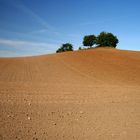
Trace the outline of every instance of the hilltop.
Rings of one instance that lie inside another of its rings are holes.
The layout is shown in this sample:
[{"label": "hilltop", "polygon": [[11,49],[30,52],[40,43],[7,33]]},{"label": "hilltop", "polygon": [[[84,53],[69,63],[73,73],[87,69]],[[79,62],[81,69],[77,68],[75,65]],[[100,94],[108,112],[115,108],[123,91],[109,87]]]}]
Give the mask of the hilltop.
[{"label": "hilltop", "polygon": [[110,140],[114,139],[119,140],[135,140],[140,139],[139,129],[140,125],[140,119],[139,121],[140,111],[139,112],[140,103],[140,52],[132,51],[128,51],[109,48],[95,48],[97,49],[92,49],[54,54],[38,56],[18,58],[0,58],[0,115],[0,127],[0,138],[7,139],[46,139],[54,140],[59,139],[69,140],[74,139],[86,140],[84,139],[93,140],[100,140],[98,139]]}]

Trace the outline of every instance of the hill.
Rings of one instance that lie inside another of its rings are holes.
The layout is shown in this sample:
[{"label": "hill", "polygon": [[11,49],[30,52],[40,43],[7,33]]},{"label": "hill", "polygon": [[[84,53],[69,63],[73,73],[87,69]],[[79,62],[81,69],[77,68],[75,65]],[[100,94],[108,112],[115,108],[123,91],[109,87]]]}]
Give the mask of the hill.
[{"label": "hill", "polygon": [[108,48],[96,48],[98,49],[93,49],[47,55],[18,58],[0,58],[0,117],[0,139],[37,139],[41,139],[54,140],[59,139],[70,140],[75,139],[86,140],[97,140],[101,139],[106,140],[136,140],[140,139],[140,110],[139,112],[140,104],[140,52],[130,51],[126,51]]}]

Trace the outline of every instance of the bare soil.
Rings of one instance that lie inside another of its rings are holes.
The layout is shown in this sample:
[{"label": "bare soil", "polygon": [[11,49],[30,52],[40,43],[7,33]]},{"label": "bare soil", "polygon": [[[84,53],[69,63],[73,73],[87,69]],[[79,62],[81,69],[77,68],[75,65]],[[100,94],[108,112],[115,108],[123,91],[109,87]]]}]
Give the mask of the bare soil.
[{"label": "bare soil", "polygon": [[106,48],[100,48],[96,49],[86,50],[79,51],[48,55],[19,58],[0,58],[0,140],[77,140],[140,140],[140,52],[119,50]]}]

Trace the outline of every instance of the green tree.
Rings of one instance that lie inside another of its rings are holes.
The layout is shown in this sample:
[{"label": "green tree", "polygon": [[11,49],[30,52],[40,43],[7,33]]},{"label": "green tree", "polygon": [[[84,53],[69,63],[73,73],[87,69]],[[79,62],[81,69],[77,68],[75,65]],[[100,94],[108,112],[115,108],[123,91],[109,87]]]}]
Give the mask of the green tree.
[{"label": "green tree", "polygon": [[118,38],[111,33],[103,32],[101,32],[99,36],[97,38],[96,44],[100,47],[112,47],[116,48],[116,47],[119,42]]},{"label": "green tree", "polygon": [[67,44],[62,44],[62,46],[55,52],[57,53],[69,51],[73,51],[73,45],[69,43],[65,43]]},{"label": "green tree", "polygon": [[96,36],[94,35],[86,35],[88,36],[84,36],[83,41],[83,45],[85,46],[89,46],[90,48],[94,45],[96,44]]},{"label": "green tree", "polygon": [[79,47],[78,50],[82,50],[82,47]]}]

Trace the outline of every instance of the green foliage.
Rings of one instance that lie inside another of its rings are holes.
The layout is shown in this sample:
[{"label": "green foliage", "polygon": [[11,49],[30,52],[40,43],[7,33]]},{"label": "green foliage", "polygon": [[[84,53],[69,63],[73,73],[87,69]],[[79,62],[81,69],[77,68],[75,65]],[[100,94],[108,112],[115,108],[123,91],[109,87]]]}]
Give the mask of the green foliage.
[{"label": "green foliage", "polygon": [[69,43],[65,43],[67,44],[62,44],[62,46],[55,52],[57,53],[69,51],[73,51],[73,45]]},{"label": "green foliage", "polygon": [[100,47],[112,47],[116,48],[116,47],[119,42],[119,41],[116,36],[115,36],[111,33],[101,32],[99,36],[97,38],[96,44]]},{"label": "green foliage", "polygon": [[85,46],[89,46],[90,48],[94,45],[96,44],[96,36],[94,35],[88,35],[84,37],[83,40],[83,45]]},{"label": "green foliage", "polygon": [[[119,42],[119,41],[117,37],[111,33],[103,32],[101,32],[97,37],[94,35],[88,35],[84,36],[83,40],[83,44],[84,46],[88,46],[88,48],[80,47],[79,46],[79,50],[83,50],[93,48],[91,47],[95,45],[95,47],[111,47],[116,48],[116,47]],[[69,51],[73,51],[73,45],[69,43],[65,43],[67,44],[62,44],[62,46],[55,52],[57,53]]]}]

